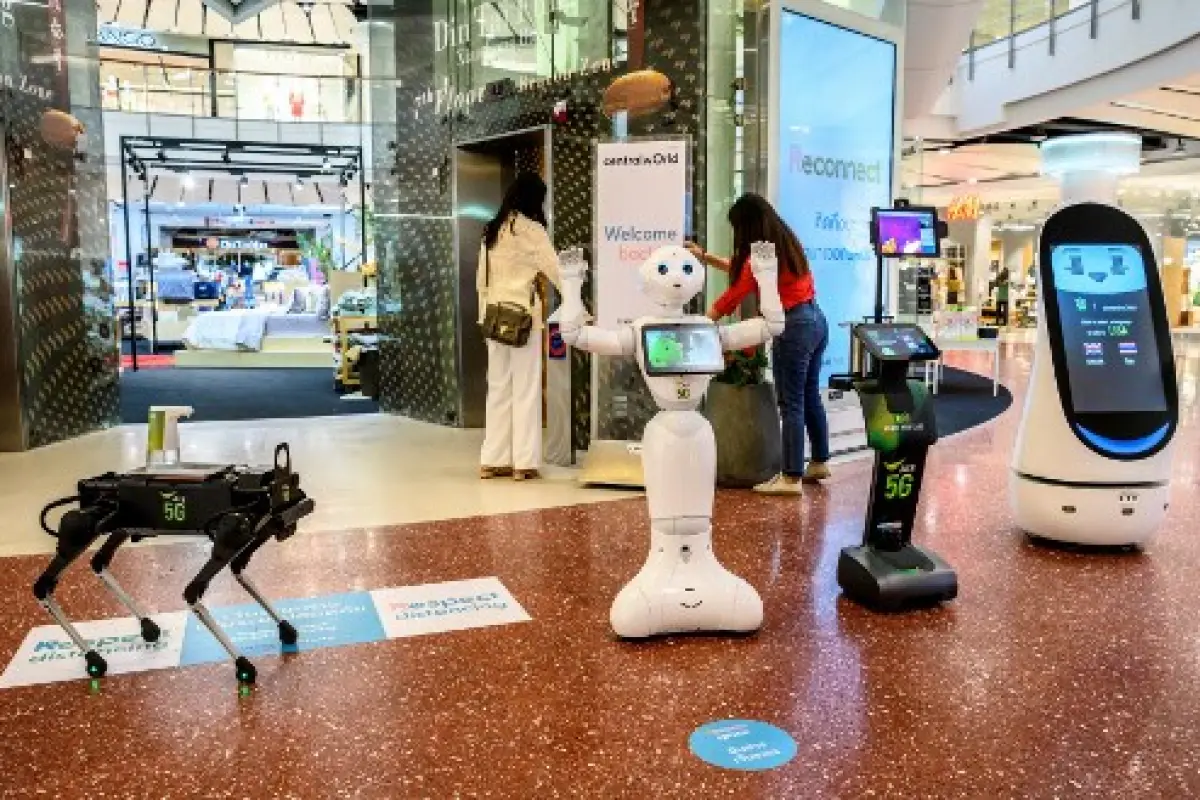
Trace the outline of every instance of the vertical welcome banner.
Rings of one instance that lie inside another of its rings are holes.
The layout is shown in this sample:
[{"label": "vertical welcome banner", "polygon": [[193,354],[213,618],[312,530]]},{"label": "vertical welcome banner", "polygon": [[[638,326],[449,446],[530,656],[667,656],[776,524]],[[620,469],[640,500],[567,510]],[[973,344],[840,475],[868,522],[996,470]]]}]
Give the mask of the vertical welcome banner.
[{"label": "vertical welcome banner", "polygon": [[776,149],[771,156],[777,209],[803,242],[814,273],[818,302],[830,323],[830,339],[821,373],[823,384],[831,373],[845,372],[849,367],[849,331],[838,323],[857,322],[872,313],[876,267],[869,236],[870,208],[891,205],[895,132],[897,45],[893,42],[783,8],[780,13],[778,39],[777,106],[774,120]]},{"label": "vertical welcome banner", "polygon": [[596,319],[599,326],[614,327],[658,312],[641,291],[639,267],[650,254],[660,247],[682,244],[686,234],[689,192],[688,175],[688,141],[675,139],[604,142],[596,144],[594,256]]}]

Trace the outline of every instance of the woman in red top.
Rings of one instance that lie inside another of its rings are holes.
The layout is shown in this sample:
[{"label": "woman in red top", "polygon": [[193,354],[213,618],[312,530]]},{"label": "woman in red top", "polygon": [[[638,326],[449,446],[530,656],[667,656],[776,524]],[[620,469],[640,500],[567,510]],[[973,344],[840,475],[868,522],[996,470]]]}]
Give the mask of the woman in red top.
[{"label": "woman in red top", "polygon": [[[751,244],[761,241],[774,243],[779,262],[778,289],[785,312],[786,328],[772,343],[772,365],[782,424],[783,473],[754,488],[759,492],[769,494],[800,494],[802,480],[815,481],[829,477],[829,436],[827,419],[820,392],[820,373],[828,338],[828,323],[816,303],[813,278],[804,249],[793,232],[768,202],[759,195],[748,193],[735,202],[727,216],[733,229],[734,253],[728,261],[707,253],[695,245],[688,247],[702,262],[730,273],[730,287],[713,305],[708,317],[718,320],[733,313],[747,296],[758,288],[748,264]],[[805,430],[813,448],[812,459],[805,469]]]}]

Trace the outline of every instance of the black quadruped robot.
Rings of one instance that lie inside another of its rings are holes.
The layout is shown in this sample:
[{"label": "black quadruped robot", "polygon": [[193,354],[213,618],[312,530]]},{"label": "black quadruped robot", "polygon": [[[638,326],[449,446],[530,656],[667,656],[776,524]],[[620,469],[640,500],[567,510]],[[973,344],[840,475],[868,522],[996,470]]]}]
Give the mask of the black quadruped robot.
[{"label": "black quadruped robot", "polygon": [[[159,626],[118,583],[108,569],[118,549],[128,542],[159,536],[204,536],[212,542],[212,554],[185,589],[184,598],[190,609],[233,659],[240,683],[253,684],[257,671],[216,622],[202,601],[212,579],[228,566],[235,579],[278,626],[281,644],[292,645],[298,640],[298,634],[243,573],[254,554],[271,539],[282,541],[294,535],[298,521],[312,512],[315,504],[299,487],[299,475],[292,471],[290,452],[285,443],[276,447],[273,466],[263,468],[185,464],[140,469],[126,474],[111,473],[78,481],[78,495],[53,502],[41,511],[41,528],[59,540],[54,558],[33,586],[34,596],[84,654],[87,674],[98,679],[109,667],[65,615],[53,595],[63,572],[98,539],[106,538],[90,562],[93,571],[124,607],[140,621],[141,635],[148,642],[156,642],[161,634]],[[46,521],[51,510],[77,504],[62,516],[55,532]]]},{"label": "black quadruped robot", "polygon": [[884,323],[884,260],[896,258],[932,258],[940,255],[940,241],[947,233],[946,223],[938,219],[936,208],[914,206],[899,198],[893,208],[872,208],[871,237],[877,260],[874,321],[853,326],[851,338],[865,358],[855,359],[862,373],[841,377],[857,391],[865,419],[868,446],[875,451],[873,479],[866,519],[863,545],[843,549],[838,562],[838,582],[846,596],[870,607],[886,610],[951,600],[957,596],[957,575],[939,556],[912,543],[912,532],[928,449],[937,439],[933,402],[924,383],[908,379],[910,364],[938,360],[941,352],[918,325]]},{"label": "black quadruped robot", "polygon": [[855,382],[866,422],[868,445],[875,451],[873,479],[867,512],[863,545],[842,549],[838,564],[838,582],[846,596],[869,607],[886,610],[950,600],[957,596],[957,576],[951,567],[937,555],[911,542],[928,448],[937,440],[932,400],[923,382],[908,379],[909,364],[935,360],[941,353],[919,326],[908,324],[866,324],[856,325],[853,332],[869,359],[868,373]]}]

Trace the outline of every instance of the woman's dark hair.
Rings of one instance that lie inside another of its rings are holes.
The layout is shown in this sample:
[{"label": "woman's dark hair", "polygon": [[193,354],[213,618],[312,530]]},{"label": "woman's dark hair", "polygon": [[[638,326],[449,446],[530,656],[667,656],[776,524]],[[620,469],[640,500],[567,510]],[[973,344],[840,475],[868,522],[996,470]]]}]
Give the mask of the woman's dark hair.
[{"label": "woman's dark hair", "polygon": [[495,246],[502,226],[506,223],[513,224],[518,213],[539,224],[543,227],[547,227],[544,205],[548,189],[542,178],[533,173],[520,173],[506,192],[496,216],[485,226],[484,243],[489,250]]},{"label": "woman's dark hair", "polygon": [[795,234],[766,199],[757,194],[747,192],[735,202],[728,213],[728,220],[733,229],[733,252],[731,260],[731,281],[736,282],[749,262],[751,245],[757,242],[770,242],[774,244],[780,264],[795,275],[803,276],[809,273],[810,267],[805,251]]}]

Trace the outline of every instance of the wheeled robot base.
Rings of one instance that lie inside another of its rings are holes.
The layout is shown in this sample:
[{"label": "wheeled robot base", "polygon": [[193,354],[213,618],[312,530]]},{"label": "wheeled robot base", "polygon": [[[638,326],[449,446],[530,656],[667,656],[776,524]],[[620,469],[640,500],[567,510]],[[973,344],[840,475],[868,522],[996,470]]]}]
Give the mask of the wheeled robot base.
[{"label": "wheeled robot base", "polygon": [[[278,626],[281,644],[294,645],[299,635],[243,573],[254,554],[271,539],[282,541],[294,535],[298,521],[313,511],[314,504],[299,487],[299,476],[292,471],[289,448],[282,444],[276,448],[273,467],[262,468],[208,465],[177,465],[122,474],[110,473],[78,482],[78,495],[50,503],[41,513],[41,526],[59,540],[53,560],[33,586],[34,596],[84,654],[87,674],[96,679],[106,674],[108,666],[103,657],[90,646],[62,610],[53,594],[64,571],[98,539],[106,539],[91,560],[92,570],[119,602],[139,620],[141,637],[152,644],[162,635],[159,627],[139,603],[122,588],[108,569],[118,549],[128,542],[159,536],[204,536],[212,542],[212,555],[183,591],[189,608],[231,656],[240,683],[254,684],[257,671],[217,623],[202,601],[212,579],[228,566],[235,579]],[[78,505],[63,515],[55,531],[48,526],[47,516],[53,509]]]},{"label": "wheeled robot base", "polygon": [[957,576],[953,569],[935,554],[911,543],[897,550],[885,550],[866,545],[842,549],[838,564],[838,582],[846,596],[870,608],[882,610],[898,610],[912,606],[929,605],[954,599],[958,592]]}]

